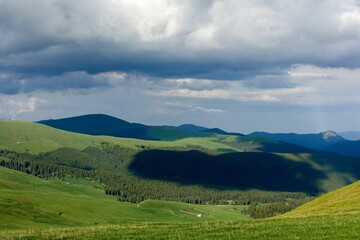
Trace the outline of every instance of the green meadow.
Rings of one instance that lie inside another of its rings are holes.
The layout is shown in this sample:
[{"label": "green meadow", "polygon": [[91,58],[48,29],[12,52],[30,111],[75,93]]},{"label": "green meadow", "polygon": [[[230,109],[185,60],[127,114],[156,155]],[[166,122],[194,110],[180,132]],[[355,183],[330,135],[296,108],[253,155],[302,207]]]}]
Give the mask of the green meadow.
[{"label": "green meadow", "polygon": [[[149,200],[136,204],[118,202],[116,197],[109,196],[104,194],[104,190],[98,184],[79,179],[66,178],[65,180],[52,179],[46,180],[37,178],[33,176],[20,172],[0,167],[0,229],[44,228],[66,226],[88,226],[95,225],[146,222],[199,222],[219,220],[238,219],[244,219],[249,218],[243,214],[243,206],[223,206],[195,205],[177,202]],[[201,213],[201,217],[197,216]]]},{"label": "green meadow", "polygon": [[[104,194],[106,186],[98,181],[67,176],[59,178],[53,177],[41,178],[8,168],[0,167],[0,239],[356,239],[360,238],[360,181],[326,194],[288,213],[265,219],[251,219],[246,213],[247,205],[190,204],[176,201],[145,200],[138,203],[120,202],[117,197]],[[309,166],[320,175],[315,184],[329,190],[341,187],[356,180],[350,169],[356,159],[346,158],[313,152],[307,153],[296,152],[240,153],[248,149],[252,149],[265,143],[267,147],[283,147],[283,145],[259,138],[250,138],[220,135],[216,134],[210,136],[169,141],[150,141],[102,136],[91,136],[63,131],[38,124],[15,121],[0,121],[0,149],[6,149],[21,153],[39,154],[44,158],[39,158],[38,162],[56,160],[58,156],[74,156],[81,157],[96,153],[95,148],[104,149],[98,153],[108,157],[107,163],[97,162],[97,158],[87,161],[94,169],[114,171],[111,164],[119,165],[108,151],[115,148],[102,148],[104,143],[129,149],[137,153],[145,149],[151,154],[156,150],[163,156],[175,153],[170,151],[181,151],[184,159],[190,159],[194,153],[185,153],[190,149],[197,149],[201,152],[194,155],[208,158],[214,162],[218,161],[221,167],[226,166],[222,154],[229,157],[233,156],[251,159],[267,166],[268,159],[289,165]],[[119,172],[129,174],[127,167],[131,163],[125,161]],[[155,184],[168,184],[160,178],[151,182]],[[68,171],[75,170],[77,164],[69,165]],[[170,187],[175,186],[170,184],[165,189],[171,197]],[[179,164],[177,168],[186,170],[186,165]],[[2,155],[0,161],[7,162],[6,155]],[[196,191],[205,191],[207,187],[200,187]],[[144,164],[146,159],[139,159],[138,163]],[[171,170],[159,165],[163,171]],[[136,176],[128,175],[136,182]],[[64,161],[56,164],[72,163]],[[337,168],[346,172],[336,172]],[[255,157],[264,157],[264,161]],[[298,173],[297,177],[301,179],[302,175]],[[145,178],[140,181],[151,181]],[[129,177],[124,179],[130,183]]]},{"label": "green meadow", "polygon": [[360,239],[360,233],[359,229],[360,219],[360,215],[334,215],[330,216],[283,219],[247,220],[189,223],[152,223],[108,225],[85,227],[19,230],[0,231],[0,237],[5,240],[8,239],[156,239],[162,240],[169,239],[195,239],[199,240],[206,239],[225,239],[229,240],[236,239],[327,239]]},{"label": "green meadow", "polygon": [[[120,203],[113,197],[105,195],[100,185],[83,180],[67,178],[63,181],[55,179],[44,180],[16,171],[0,167],[0,239],[355,239],[360,237],[360,217],[358,204],[360,183],[354,184],[326,195],[295,210],[291,213],[275,218],[259,220],[253,220],[244,215],[242,206],[223,206],[195,205],[175,202],[153,201],[145,201],[139,204]],[[337,206],[335,211],[329,211],[333,205]],[[200,212],[203,217],[197,217]],[[308,213],[314,211],[312,215]]]}]

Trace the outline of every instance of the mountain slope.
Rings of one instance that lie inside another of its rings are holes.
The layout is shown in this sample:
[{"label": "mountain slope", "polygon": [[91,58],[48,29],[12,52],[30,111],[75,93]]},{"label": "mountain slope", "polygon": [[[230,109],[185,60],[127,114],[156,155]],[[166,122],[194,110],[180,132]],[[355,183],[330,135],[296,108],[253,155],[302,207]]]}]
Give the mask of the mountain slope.
[{"label": "mountain slope", "polygon": [[[270,191],[314,193],[330,191],[360,179],[360,164],[359,159],[312,151],[302,147],[258,137],[215,135],[211,137],[189,138],[173,141],[154,141],[118,138],[103,136],[94,136],[68,132],[52,128],[41,124],[13,121],[0,121],[0,149],[8,149],[23,153],[42,154],[38,156],[32,156],[13,154],[13,160],[22,164],[16,163],[14,168],[37,174],[38,172],[33,170],[36,163],[42,164],[44,172],[43,176],[48,176],[45,164],[55,165],[63,171],[76,170],[78,174],[89,176],[89,172],[83,171],[104,170],[102,178],[107,177],[106,184],[111,184],[108,191],[117,194],[123,188],[123,184],[112,182],[112,178],[121,178],[133,185],[126,186],[126,191],[140,199],[145,196],[149,199],[153,196],[160,199],[187,201],[178,191],[186,191],[195,198],[201,195],[202,199],[211,199],[218,201],[217,194],[225,188],[236,191],[255,189]],[[167,192],[148,190],[154,186],[159,189],[160,184]],[[34,163],[30,169],[25,169],[28,164],[28,159],[33,159]],[[230,195],[231,200],[239,199],[236,194]],[[4,152],[0,154],[5,157],[12,154]],[[196,190],[191,189],[192,184],[197,185]],[[56,174],[56,169],[52,171]]]},{"label": "mountain slope", "polygon": [[135,137],[142,139],[149,139],[147,136],[147,129],[145,125],[134,123],[130,123],[121,119],[106,115],[102,114],[90,114],[86,115],[66,118],[54,120],[47,120],[39,121],[39,123],[50,126],[55,128],[73,132],[94,135],[106,135],[118,137]]},{"label": "mountain slope", "polygon": [[336,143],[324,149],[324,150],[337,153],[342,155],[356,157],[360,157],[360,141],[346,141],[342,142]]},{"label": "mountain slope", "polygon": [[208,130],[206,129],[209,129],[204,127],[191,124],[183,124],[177,127],[177,128],[185,131],[192,132],[202,132]]},{"label": "mountain slope", "polygon": [[52,151],[64,147],[79,149],[83,149],[90,146],[101,146],[103,142],[115,144],[134,149],[141,149],[145,147],[152,148],[185,148],[190,145],[199,147],[200,148],[216,150],[219,149],[227,149],[230,151],[236,151],[236,149],[218,142],[212,141],[212,138],[185,138],[175,141],[154,141],[134,139],[124,138],[116,138],[108,136],[94,136],[70,132],[57,129],[41,124],[29,122],[15,121],[0,121],[0,148],[13,150],[19,152],[39,153],[43,152]]},{"label": "mountain slope", "polygon": [[354,183],[324,195],[284,215],[284,217],[299,217],[321,215],[346,214],[360,214],[360,180]]},{"label": "mountain slope", "polygon": [[[241,206],[236,210],[231,207],[200,206],[176,202],[154,201],[153,200],[140,203],[139,205],[119,202],[115,197],[105,195],[100,185],[94,182],[90,182],[79,179],[67,178],[64,181],[52,178],[47,180],[42,179],[20,172],[0,167],[0,229],[19,229],[39,227],[80,226],[85,226],[101,224],[109,224],[149,222],[184,222],[193,221],[198,222],[216,220],[231,220],[248,218],[241,211]],[[204,217],[199,219],[196,215],[201,212]],[[187,208],[187,212],[181,210]],[[93,188],[95,184],[98,188]]]},{"label": "mountain slope", "polygon": [[306,134],[284,133],[273,133],[259,132],[255,132],[248,135],[251,136],[259,136],[268,138],[273,140],[286,142],[291,143],[313,149],[322,150],[336,143],[347,141],[333,131],[328,131],[323,133],[315,134]]},{"label": "mountain slope", "polygon": [[182,130],[184,129],[168,126],[148,126],[136,123],[132,123],[110,116],[102,114],[90,114],[86,115],[54,120],[47,120],[39,121],[39,123],[63,130],[92,135],[104,135],[118,137],[133,138],[147,140],[176,140],[189,137],[208,136],[211,134],[200,133],[192,131]]}]

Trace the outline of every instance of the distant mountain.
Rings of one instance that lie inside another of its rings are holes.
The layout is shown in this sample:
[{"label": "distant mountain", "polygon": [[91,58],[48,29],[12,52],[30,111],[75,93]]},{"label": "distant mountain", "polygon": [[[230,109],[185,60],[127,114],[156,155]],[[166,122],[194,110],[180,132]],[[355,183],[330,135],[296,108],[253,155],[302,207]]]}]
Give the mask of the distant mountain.
[{"label": "distant mountain", "polygon": [[343,137],[345,139],[349,140],[356,141],[360,140],[360,132],[354,131],[348,131],[346,132],[342,132],[338,134]]},{"label": "distant mountain", "polygon": [[203,132],[209,129],[204,127],[191,124],[184,124],[177,127],[177,128],[185,131],[192,132]]},{"label": "distant mountain", "polygon": [[226,135],[244,136],[245,135],[240,133],[228,132],[223,130],[219,128],[206,128],[204,127],[191,124],[184,124],[179,126],[176,128],[181,129],[190,132],[198,133],[202,132],[203,133],[212,133]]},{"label": "distant mountain", "polygon": [[179,128],[168,126],[149,126],[141,124],[128,122],[118,118],[103,114],[90,114],[86,115],[66,118],[53,120],[54,119],[41,121],[37,122],[46,125],[59,129],[79,133],[94,135],[104,135],[118,137],[133,138],[147,140],[175,140],[188,137],[203,136],[207,136],[210,134],[186,131]]},{"label": "distant mountain", "polygon": [[360,157],[360,141],[344,141],[342,142],[336,143],[324,149],[324,150],[337,153],[342,155],[356,157]]},{"label": "distant mountain", "polygon": [[250,152],[276,152],[289,153],[312,152],[310,149],[333,152],[347,156],[360,157],[359,148],[359,142],[354,142],[344,139],[333,131],[329,131],[317,134],[299,134],[291,133],[287,134],[277,133],[255,132],[247,136],[237,133],[230,133],[218,128],[207,128],[191,124],[185,124],[177,127],[169,126],[149,126],[137,123],[131,123],[118,118],[102,114],[91,114],[87,115],[73,117],[54,120],[44,120],[39,123],[63,130],[92,135],[104,135],[117,137],[141,139],[146,140],[176,140],[185,138],[196,137],[198,138],[215,136],[216,134],[234,136],[237,138],[224,138],[219,142],[241,151]]},{"label": "distant mountain", "polygon": [[229,133],[221,129],[217,128],[211,128],[213,129],[208,129],[204,131],[206,132],[210,132],[218,134],[228,135]]},{"label": "distant mountain", "polygon": [[142,139],[152,139],[147,136],[148,131],[146,126],[141,124],[127,122],[127,121],[103,114],[90,114],[86,115],[66,118],[53,120],[54,119],[41,121],[37,122],[39,123],[50,126],[55,128],[64,130],[74,132],[92,135],[106,135],[118,137],[135,137]]},{"label": "distant mountain", "polygon": [[225,135],[231,135],[240,136],[244,136],[243,134],[239,133],[227,132],[221,129],[217,128],[210,128],[212,129],[208,129],[202,132],[204,132],[213,133]]},{"label": "distant mountain", "polygon": [[336,143],[346,142],[346,140],[340,136],[335,132],[331,131],[326,131],[326,132],[315,134],[306,134],[284,133],[275,133],[259,132],[255,132],[248,135],[251,136],[259,136],[271,139],[277,141],[281,141],[295,144],[297,145],[319,150],[323,150],[332,145]]}]

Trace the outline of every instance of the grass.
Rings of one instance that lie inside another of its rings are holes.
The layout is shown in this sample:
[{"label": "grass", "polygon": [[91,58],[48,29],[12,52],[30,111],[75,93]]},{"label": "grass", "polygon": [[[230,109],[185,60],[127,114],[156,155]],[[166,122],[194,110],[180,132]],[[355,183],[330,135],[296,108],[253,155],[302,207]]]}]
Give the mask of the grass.
[{"label": "grass", "polygon": [[[292,239],[360,239],[360,215],[359,208],[360,182],[348,186],[323,196],[299,208],[288,214],[269,219],[253,220],[242,214],[243,206],[220,206],[196,205],[174,202],[155,201],[151,200],[142,202],[138,205],[118,202],[114,197],[104,195],[101,185],[83,180],[70,178],[62,181],[56,179],[44,180],[16,171],[0,167],[0,239],[147,239]],[[200,213],[204,214],[202,218],[196,217]]]},{"label": "grass", "polygon": [[[73,179],[69,178],[64,181],[56,179],[45,180],[20,172],[0,167],[0,229],[39,228],[44,228],[64,226],[89,226],[99,224],[140,223],[141,222],[199,222],[219,220],[226,220],[245,219],[248,217],[243,214],[243,206],[223,206],[197,205],[175,202],[170,202],[150,200],[142,202],[139,205],[119,202],[116,198],[104,194],[104,192],[99,186],[95,187],[96,183],[78,179]],[[203,217],[197,217],[198,213],[202,213]]]},{"label": "grass", "polygon": [[360,180],[354,183],[334,191],[326,194],[286,214],[282,217],[298,217],[322,215],[347,214],[349,213],[354,214],[360,214]]},{"label": "grass", "polygon": [[[63,181],[56,179],[44,180],[16,171],[0,167],[0,239],[166,239],[360,239],[360,181],[325,195],[286,214],[272,219],[252,220],[243,214],[243,206],[225,206],[193,205],[184,203],[149,200],[139,204],[121,203],[113,197],[105,195],[101,185],[84,180],[68,178]],[[232,147],[221,144],[216,137],[182,139],[177,141],[148,141],[100,136],[91,136],[63,131],[38,124],[15,121],[0,121],[0,147],[22,152],[39,153],[54,150],[63,147],[83,149],[89,146],[100,146],[103,141],[135,149],[140,145],[152,148],[163,148],[197,146],[212,150],[226,149],[234,151]],[[294,154],[284,153],[279,155],[291,161],[308,163],[316,170],[327,166],[321,166],[325,160],[313,161],[311,154]],[[344,184],[343,179],[348,179],[346,175],[337,180],[339,185]],[[230,142],[234,141],[233,136],[222,140]],[[348,181],[354,181],[350,175]],[[325,174],[332,174],[330,169]],[[196,217],[201,212],[202,217]]]},{"label": "grass", "polygon": [[307,239],[359,239],[360,235],[359,227],[360,221],[360,215],[332,215],[334,216],[281,219],[250,220],[234,221],[207,222],[203,223],[160,223],[109,225],[56,229],[47,229],[43,230],[39,229],[10,231],[0,231],[0,238],[5,240],[8,239],[150,239],[154,240],[161,239],[195,239],[199,240],[204,239]]},{"label": "grass", "polygon": [[100,146],[102,142],[106,142],[119,145],[130,148],[137,148],[140,146],[145,146],[151,148],[185,148],[189,146],[196,146],[210,150],[227,149],[230,151],[239,151],[234,148],[228,146],[214,141],[213,137],[187,138],[175,141],[151,141],[103,136],[93,136],[69,132],[53,128],[40,124],[30,122],[14,121],[0,121],[0,148],[13,150],[19,152],[27,152],[37,154],[43,152],[52,151],[64,147],[68,147],[78,149],[83,149],[90,146]]}]

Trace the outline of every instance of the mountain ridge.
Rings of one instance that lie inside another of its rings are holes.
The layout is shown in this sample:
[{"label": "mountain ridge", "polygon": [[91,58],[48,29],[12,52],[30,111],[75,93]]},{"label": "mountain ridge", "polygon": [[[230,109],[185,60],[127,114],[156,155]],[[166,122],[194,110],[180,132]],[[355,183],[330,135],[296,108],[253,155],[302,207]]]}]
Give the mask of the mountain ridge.
[{"label": "mountain ridge", "polygon": [[[146,140],[167,141],[172,141],[186,138],[197,137],[210,137],[218,134],[226,136],[243,137],[248,137],[244,141],[250,142],[252,137],[261,137],[279,142],[294,144],[298,146],[316,150],[331,152],[346,156],[355,157],[360,157],[360,143],[344,139],[341,135],[333,131],[327,131],[319,133],[298,134],[296,133],[279,133],[255,132],[245,135],[240,133],[228,132],[218,128],[208,128],[192,124],[184,124],[177,126],[153,126],[137,123],[133,123],[111,116],[103,114],[89,114],[79,116],[57,119],[52,119],[39,121],[38,123],[46,125],[63,130],[68,131],[92,135],[104,135],[108,136]],[[265,140],[261,140],[263,146],[268,146],[261,149],[269,151],[276,145],[269,145]],[[273,150],[284,152],[278,145]],[[288,145],[285,149],[296,149],[296,147]],[[238,146],[239,144],[235,142],[229,144]],[[255,140],[256,145],[259,139]]]},{"label": "mountain ridge", "polygon": [[187,137],[193,137],[202,135],[206,135],[203,133],[186,131],[176,127],[168,126],[150,126],[137,123],[133,123],[111,116],[104,114],[89,114],[78,116],[58,119],[42,120],[37,122],[46,125],[63,130],[92,135],[104,135],[117,137],[133,138],[147,140],[175,140]]}]

